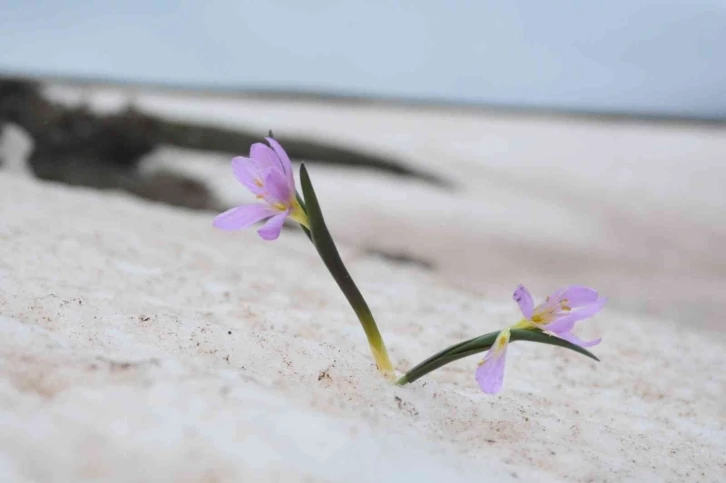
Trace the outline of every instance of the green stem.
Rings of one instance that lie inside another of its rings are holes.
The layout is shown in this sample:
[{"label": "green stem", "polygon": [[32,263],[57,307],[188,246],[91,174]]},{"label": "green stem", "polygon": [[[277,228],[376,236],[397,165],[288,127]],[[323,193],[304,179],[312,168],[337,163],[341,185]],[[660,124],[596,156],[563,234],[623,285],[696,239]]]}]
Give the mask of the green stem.
[{"label": "green stem", "polygon": [[377,367],[390,380],[395,379],[395,373],[380,331],[366,302],[345,266],[324,221],[322,213],[305,166],[301,165],[300,171],[301,181],[304,197],[304,203],[298,195],[298,200],[305,211],[309,222],[309,229],[302,227],[308,237],[316,248],[321,258],[356,314],[364,330]]}]

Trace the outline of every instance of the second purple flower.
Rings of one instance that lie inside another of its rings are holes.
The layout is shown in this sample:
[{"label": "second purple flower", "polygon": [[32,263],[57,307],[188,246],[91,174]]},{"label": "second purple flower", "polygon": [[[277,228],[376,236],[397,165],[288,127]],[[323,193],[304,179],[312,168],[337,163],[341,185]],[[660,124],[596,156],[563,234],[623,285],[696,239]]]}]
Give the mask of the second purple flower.
[{"label": "second purple flower", "polygon": [[507,348],[510,338],[510,329],[539,329],[582,347],[589,347],[599,344],[601,339],[583,341],[571,332],[577,322],[592,316],[604,306],[606,299],[598,295],[597,291],[587,287],[579,286],[570,286],[557,290],[538,305],[534,306],[533,298],[527,289],[523,285],[519,285],[513,295],[513,299],[517,302],[524,317],[521,321],[507,329],[501,331],[496,340],[479,365],[476,372],[476,378],[483,392],[492,394],[499,392],[503,383]]}]

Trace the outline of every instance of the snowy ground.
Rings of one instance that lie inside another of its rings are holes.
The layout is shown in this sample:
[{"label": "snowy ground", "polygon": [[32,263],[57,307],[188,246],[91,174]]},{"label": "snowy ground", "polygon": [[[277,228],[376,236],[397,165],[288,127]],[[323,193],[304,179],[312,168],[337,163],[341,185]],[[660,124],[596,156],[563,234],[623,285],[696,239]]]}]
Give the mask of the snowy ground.
[{"label": "snowy ground", "polygon": [[[192,102],[170,94],[134,94],[137,106],[172,117],[310,136],[393,155],[452,180],[459,189],[450,191],[372,173],[317,167],[310,170],[328,220],[350,268],[376,314],[397,368],[404,370],[447,344],[513,323],[518,313],[510,292],[522,281],[539,297],[567,282],[594,285],[612,300],[607,310],[582,326],[583,337],[602,336],[599,365],[568,351],[522,343],[512,346],[504,392],[494,397],[481,394],[472,376],[477,359],[461,360],[408,387],[391,387],[376,374],[354,316],[302,233],[287,230],[276,243],[261,242],[254,232],[220,233],[210,227],[211,215],[145,202],[123,195],[40,183],[0,173],[0,481],[721,481],[726,473],[726,362],[722,295],[726,289],[726,239],[724,194],[726,139],[723,129],[535,119],[433,110],[202,98]],[[228,156],[169,151],[158,152],[156,163],[178,158],[181,166],[206,176],[229,204],[246,199],[221,160]],[[397,264],[367,253],[370,248],[408,254],[431,262],[435,270]],[[100,88],[86,99],[98,107],[117,108],[122,95]],[[74,92],[56,87],[54,96],[73,102]]]}]

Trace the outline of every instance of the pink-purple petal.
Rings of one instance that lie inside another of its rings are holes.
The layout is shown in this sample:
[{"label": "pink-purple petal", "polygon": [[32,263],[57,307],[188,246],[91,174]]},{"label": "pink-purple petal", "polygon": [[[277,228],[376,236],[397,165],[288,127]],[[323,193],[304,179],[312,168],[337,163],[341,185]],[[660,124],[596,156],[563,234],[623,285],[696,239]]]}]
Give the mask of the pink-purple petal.
[{"label": "pink-purple petal", "polygon": [[246,228],[264,219],[274,215],[277,212],[268,206],[260,204],[254,204],[250,205],[245,205],[233,208],[218,215],[214,219],[213,226],[225,230],[236,230]]},{"label": "pink-purple petal", "polygon": [[285,173],[289,188],[293,191],[295,189],[292,164],[290,159],[286,152],[280,143],[272,137],[265,138],[279,158],[284,173]]},{"label": "pink-purple petal", "polygon": [[602,339],[600,338],[589,341],[584,341],[576,336],[570,332],[563,332],[556,335],[560,336],[559,337],[581,347],[590,347],[596,345],[600,343]]},{"label": "pink-purple petal", "polygon": [[288,205],[294,195],[290,190],[284,174],[281,171],[272,169],[274,170],[269,170],[265,173],[264,184],[265,193],[264,197],[267,202],[272,204],[277,203]]},{"label": "pink-purple petal", "polygon": [[603,297],[598,299],[586,306],[580,308],[565,315],[557,317],[557,318],[543,327],[546,330],[553,333],[558,334],[562,332],[569,332],[573,328],[575,323],[596,314],[603,307],[607,300],[607,299]]},{"label": "pink-purple petal", "polygon": [[275,169],[285,172],[278,156],[272,148],[262,143],[254,143],[250,149],[250,156],[256,163],[258,168],[262,173],[270,169]]},{"label": "pink-purple petal", "polygon": [[551,323],[546,324],[539,327],[554,334],[558,334],[562,332],[567,332],[573,329],[576,322],[580,321],[583,317],[578,316],[578,314],[570,314],[554,319]]},{"label": "pink-purple petal", "polygon": [[262,175],[258,170],[250,158],[240,156],[232,159],[232,166],[233,172],[237,180],[254,194],[259,196],[264,190],[255,181],[262,181]]},{"label": "pink-purple petal", "polygon": [[547,299],[536,306],[533,311],[535,313],[543,313],[547,312],[558,311],[560,308],[561,293],[562,293],[564,289],[559,289],[550,295]]},{"label": "pink-purple petal", "polygon": [[262,239],[270,241],[277,239],[280,235],[283,224],[288,215],[289,211],[288,210],[276,215],[269,219],[265,225],[259,229],[258,228],[258,233]]},{"label": "pink-purple petal", "polygon": [[559,296],[559,300],[566,299],[569,307],[574,308],[588,305],[594,302],[598,299],[598,292],[591,288],[582,286],[569,286],[564,289]]},{"label": "pink-purple petal", "polygon": [[524,286],[520,284],[516,289],[513,294],[513,298],[518,304],[523,315],[528,319],[532,318],[534,307],[534,303],[532,297],[530,293]]},{"label": "pink-purple petal", "polygon": [[476,369],[476,379],[482,391],[490,394],[494,394],[500,391],[503,385],[504,374],[506,362],[506,356],[507,346],[499,350],[495,350],[496,344],[489,351],[485,357],[484,362]]}]

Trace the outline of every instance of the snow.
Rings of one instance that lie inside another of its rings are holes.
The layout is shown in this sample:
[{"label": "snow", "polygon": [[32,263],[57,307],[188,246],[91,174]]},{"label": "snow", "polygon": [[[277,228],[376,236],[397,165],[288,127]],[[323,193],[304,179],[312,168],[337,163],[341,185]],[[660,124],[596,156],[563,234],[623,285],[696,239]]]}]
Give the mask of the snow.
[{"label": "snow", "polygon": [[[228,233],[211,228],[213,213],[195,212],[140,200],[128,195],[45,183],[0,173],[0,481],[722,481],[726,470],[726,362],[723,325],[724,253],[714,248],[725,243],[723,193],[715,189],[726,168],[717,162],[726,152],[726,137],[709,128],[564,122],[370,107],[291,105],[285,122],[280,106],[271,103],[262,122],[262,101],[233,101],[241,122],[317,136],[392,153],[448,176],[460,186],[455,192],[377,173],[311,166],[310,172],[326,216],[346,262],[378,320],[396,368],[402,372],[444,346],[516,322],[517,310],[510,293],[520,281],[531,287],[537,300],[564,283],[583,283],[600,289],[612,302],[577,331],[584,338],[602,336],[598,364],[570,351],[520,342],[511,346],[503,393],[495,397],[482,394],[474,381],[475,357],[456,362],[409,386],[393,387],[375,372],[358,322],[302,232],[287,229],[276,243],[262,242],[253,231]],[[190,165],[218,183],[214,190],[227,205],[247,200],[241,191],[236,196],[224,155],[186,152]],[[433,262],[434,270],[396,263],[370,253],[369,249],[401,250]],[[158,94],[137,102],[151,110],[172,101]],[[189,111],[216,108],[202,98],[184,108]],[[661,169],[653,179],[647,176],[659,162]],[[157,162],[175,151],[158,152]]]}]

